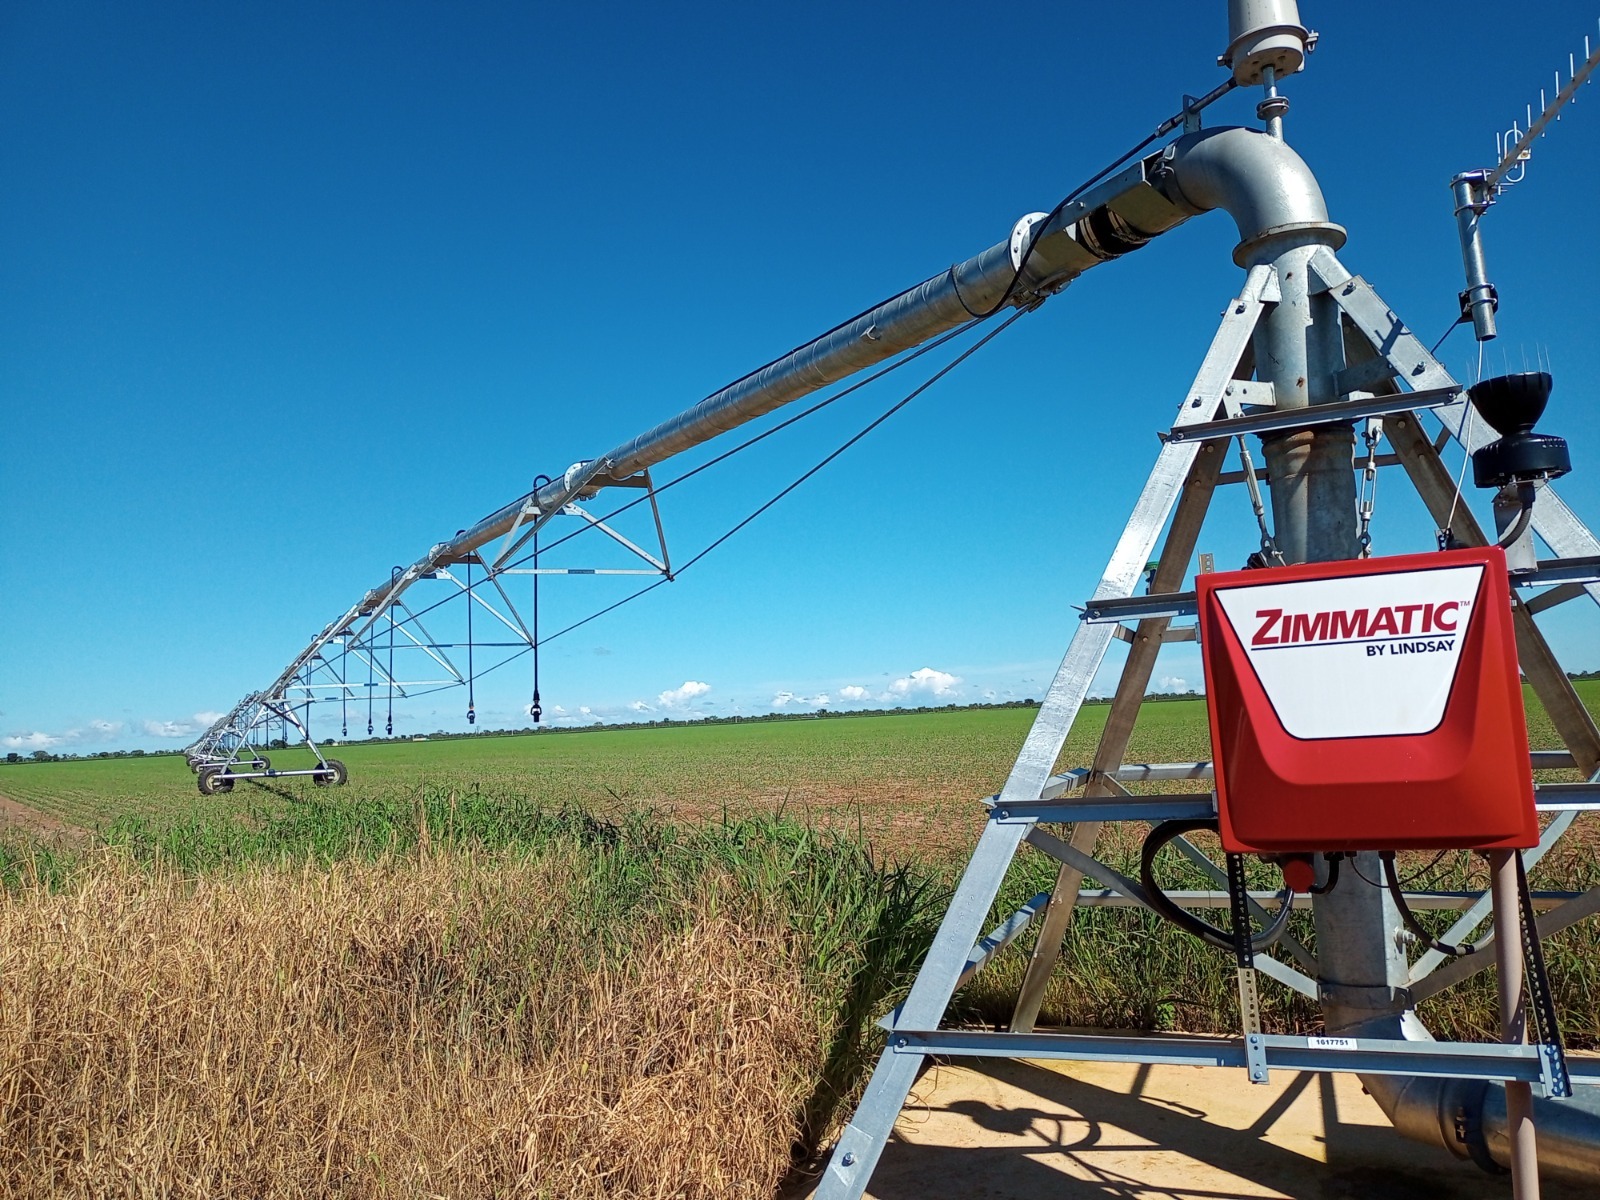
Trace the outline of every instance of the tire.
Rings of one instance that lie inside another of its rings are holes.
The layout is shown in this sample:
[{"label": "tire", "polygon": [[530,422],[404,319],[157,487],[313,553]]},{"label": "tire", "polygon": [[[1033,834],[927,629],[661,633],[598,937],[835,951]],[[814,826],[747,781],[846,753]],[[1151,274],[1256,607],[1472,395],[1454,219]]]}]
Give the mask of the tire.
[{"label": "tire", "polygon": [[271,761],[266,755],[262,754],[256,756],[255,765],[255,769],[262,771],[271,771]]},{"label": "tire", "polygon": [[232,792],[234,785],[234,780],[225,776],[225,768],[213,765],[199,769],[197,783],[200,792],[205,795]]},{"label": "tire", "polygon": [[325,787],[330,786],[342,786],[347,782],[348,774],[346,767],[339,759],[325,759],[325,766],[331,774],[318,774],[313,776],[313,783],[317,786]]}]

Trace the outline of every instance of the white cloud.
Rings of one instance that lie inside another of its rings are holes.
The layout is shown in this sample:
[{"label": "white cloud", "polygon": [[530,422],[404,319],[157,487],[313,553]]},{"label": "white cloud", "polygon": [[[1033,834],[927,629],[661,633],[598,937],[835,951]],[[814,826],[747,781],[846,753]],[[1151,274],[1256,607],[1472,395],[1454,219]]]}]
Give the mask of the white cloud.
[{"label": "white cloud", "polygon": [[1180,693],[1193,690],[1185,678],[1173,676],[1162,676],[1159,681],[1159,685],[1162,691]]},{"label": "white cloud", "polygon": [[781,709],[791,705],[815,707],[827,705],[830,701],[830,696],[826,693],[819,693],[812,697],[797,694],[787,689],[776,693],[770,702],[772,708]]},{"label": "white cloud", "polygon": [[11,750],[47,750],[65,740],[61,737],[36,731],[25,734],[7,736],[0,739],[0,743]]},{"label": "white cloud", "polygon": [[194,734],[194,728],[189,724],[185,722],[146,720],[142,724],[143,732],[148,736],[172,739],[186,737]]},{"label": "white cloud", "polygon": [[224,714],[220,712],[210,711],[204,711],[193,714],[193,718],[196,725],[202,728],[208,728],[220,719]]},{"label": "white cloud", "polygon": [[867,688],[855,685],[847,685],[839,690],[839,699],[846,701],[862,701],[869,698],[870,694]]},{"label": "white cloud", "polygon": [[554,705],[550,711],[554,717],[565,717],[569,715],[568,710],[564,707],[560,705]]},{"label": "white cloud", "polygon": [[914,671],[908,676],[897,679],[889,685],[889,694],[899,697],[909,697],[915,695],[928,695],[940,697],[953,695],[961,681],[957,676],[925,666]]},{"label": "white cloud", "polygon": [[662,708],[671,709],[683,706],[711,691],[711,685],[704,682],[687,680],[680,687],[661,692],[658,697],[658,703]]},{"label": "white cloud", "polygon": [[642,700],[634,700],[628,706],[632,711],[642,713],[654,712],[655,708]]},{"label": "white cloud", "polygon": [[12,750],[33,750],[50,749],[58,746],[102,743],[116,738],[122,734],[124,729],[124,722],[93,719],[84,727],[73,728],[58,734],[52,734],[41,731],[10,735],[0,738],[0,745]]}]

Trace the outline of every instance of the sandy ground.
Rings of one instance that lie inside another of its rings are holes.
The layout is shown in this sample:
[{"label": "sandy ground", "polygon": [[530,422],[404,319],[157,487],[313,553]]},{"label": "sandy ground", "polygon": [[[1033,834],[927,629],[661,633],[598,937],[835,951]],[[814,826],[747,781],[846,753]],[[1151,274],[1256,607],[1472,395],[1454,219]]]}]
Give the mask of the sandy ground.
[{"label": "sandy ground", "polygon": [[[1013,1061],[935,1067],[921,1077],[867,1193],[878,1200],[1037,1200],[1221,1200],[1234,1197],[1330,1200],[1474,1200],[1511,1197],[1509,1176],[1492,1177],[1452,1155],[1399,1139],[1355,1077],[1274,1072],[1270,1085],[1251,1086],[1241,1071],[1213,1068]],[[1544,1200],[1600,1196],[1600,1186],[1561,1186],[1545,1181]]]},{"label": "sandy ground", "polygon": [[80,839],[86,836],[84,831],[59,819],[0,794],[0,830],[17,829],[42,838],[69,840]]}]

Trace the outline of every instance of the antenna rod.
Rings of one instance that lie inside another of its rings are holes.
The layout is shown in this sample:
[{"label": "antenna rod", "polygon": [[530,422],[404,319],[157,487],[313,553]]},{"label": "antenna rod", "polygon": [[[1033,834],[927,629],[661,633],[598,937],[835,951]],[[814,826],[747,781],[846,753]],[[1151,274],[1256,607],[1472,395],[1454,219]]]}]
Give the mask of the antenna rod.
[{"label": "antenna rod", "polygon": [[1597,44],[1581,66],[1574,71],[1568,84],[1558,92],[1554,100],[1530,124],[1529,128],[1488,175],[1484,186],[1491,193],[1498,189],[1508,172],[1524,159],[1532,143],[1558,115],[1560,110],[1573,98],[1578,87],[1588,80],[1600,64],[1600,44]]}]

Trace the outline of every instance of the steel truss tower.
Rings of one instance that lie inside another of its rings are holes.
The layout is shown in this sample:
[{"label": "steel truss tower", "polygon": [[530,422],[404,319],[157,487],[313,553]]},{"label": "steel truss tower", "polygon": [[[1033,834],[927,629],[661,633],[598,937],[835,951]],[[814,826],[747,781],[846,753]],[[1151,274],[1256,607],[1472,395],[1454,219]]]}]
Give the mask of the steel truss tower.
[{"label": "steel truss tower", "polygon": [[[1563,1070],[1575,1084],[1600,1085],[1600,1061],[1562,1063],[1554,1046],[1434,1042],[1414,1019],[1414,1004],[1495,963],[1490,953],[1449,960],[1431,950],[1408,962],[1395,937],[1401,925],[1385,892],[1351,886],[1317,898],[1320,958],[1290,936],[1281,940],[1282,956],[1256,955],[1255,971],[1322,1004],[1330,1037],[1118,1037],[1034,1032],[1041,999],[1077,905],[1110,903],[1155,909],[1143,886],[1093,855],[1105,823],[1215,818],[1216,794],[1131,795],[1127,785],[1212,779],[1211,763],[1126,764],[1125,752],[1162,644],[1194,638],[1194,626],[1173,623],[1196,612],[1194,592],[1184,592],[1203,518],[1219,484],[1246,482],[1254,470],[1223,471],[1229,440],[1249,435],[1276,438],[1326,432],[1343,445],[1337,480],[1353,489],[1351,423],[1376,422],[1392,451],[1382,461],[1402,467],[1440,528],[1451,526],[1460,545],[1486,545],[1485,533],[1461,507],[1438,450],[1467,427],[1463,390],[1362,277],[1351,275],[1325,244],[1299,257],[1300,299],[1322,309],[1338,334],[1341,361],[1327,403],[1257,409],[1275,390],[1257,358],[1287,297],[1282,260],[1252,265],[1164,439],[1159,455],[1001,793],[989,799],[989,818],[907,1001],[884,1021],[888,1042],[860,1107],[832,1153],[817,1197],[834,1200],[861,1196],[922,1064],[931,1056],[1017,1057],[1237,1066],[1262,1083],[1271,1069],[1357,1072],[1404,1131],[1484,1162],[1505,1157],[1493,1114],[1459,1130],[1440,1092],[1463,1081],[1520,1082],[1560,1097]],[[1534,530],[1559,556],[1518,577],[1514,614],[1521,667],[1565,743],[1566,751],[1535,753],[1529,769],[1577,767],[1591,782],[1539,785],[1538,809],[1554,817],[1525,861],[1535,864],[1557,843],[1580,811],[1600,809],[1600,733],[1532,618],[1535,612],[1580,595],[1600,602],[1600,543],[1549,487],[1543,487],[1532,516]],[[1039,932],[1008,1033],[940,1028],[952,995],[1036,921]],[[1541,1164],[1593,1180],[1600,1091],[1571,1099],[1541,1101]],[[1092,765],[1057,771],[1058,757],[1105,654],[1118,637],[1130,646]],[[1026,845],[1058,861],[1057,884],[985,933],[982,928],[1015,855]],[[1536,894],[1540,939],[1600,911],[1600,887],[1585,892]],[[1412,906],[1461,910],[1443,941],[1468,939],[1490,916],[1491,896],[1410,893]],[[1186,841],[1180,847],[1221,887],[1228,882],[1223,868]],[[1224,906],[1228,892],[1184,896],[1194,906]],[[1148,595],[1133,595],[1160,542]],[[1344,506],[1353,557],[1356,505]],[[1436,441],[1423,428],[1424,411],[1443,427]],[[1468,435],[1463,448],[1474,451],[1489,438]],[[1105,889],[1082,889],[1086,877]]]}]

